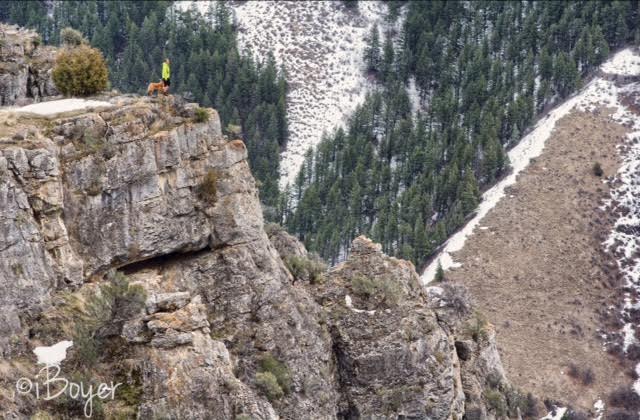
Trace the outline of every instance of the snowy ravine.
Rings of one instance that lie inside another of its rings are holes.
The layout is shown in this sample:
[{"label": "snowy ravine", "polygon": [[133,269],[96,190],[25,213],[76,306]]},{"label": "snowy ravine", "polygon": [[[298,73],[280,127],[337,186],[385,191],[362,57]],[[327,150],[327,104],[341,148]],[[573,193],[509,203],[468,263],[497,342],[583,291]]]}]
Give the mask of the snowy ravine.
[{"label": "snowy ravine", "polygon": [[317,1],[311,2],[289,1],[250,1],[233,6],[239,27],[239,41],[242,46],[249,49],[263,59],[271,50],[277,62],[285,67],[290,88],[287,100],[287,115],[289,123],[289,142],[281,157],[280,186],[292,184],[303,162],[305,153],[309,148],[318,144],[324,132],[330,133],[336,126],[343,124],[345,120],[362,101],[370,85],[364,73],[363,55],[366,37],[373,25],[377,24],[383,34],[386,6],[378,1],[359,2],[358,10],[349,10],[340,1]]},{"label": "snowy ravine", "polygon": [[[604,106],[614,108],[618,111],[613,117],[621,123],[629,120],[629,115],[618,100],[618,94],[620,90],[614,83],[603,76],[595,78],[579,92],[552,110],[538,121],[531,132],[527,135],[513,148],[508,153],[513,172],[484,193],[476,214],[464,227],[449,238],[440,252],[426,268],[421,277],[422,284],[428,284],[434,279],[439,261],[445,270],[461,266],[453,259],[452,254],[462,249],[466,240],[480,223],[486,214],[504,197],[506,188],[516,182],[517,175],[528,166],[531,159],[537,157],[542,152],[545,142],[551,134],[557,121],[569,113],[575,107],[588,111],[596,106]],[[640,69],[640,58],[629,49],[625,49],[611,58],[601,66],[602,72],[611,76],[615,75],[626,76],[634,75],[636,70]],[[630,166],[627,170],[623,167],[619,176],[624,184],[631,185],[631,179],[624,177],[623,173],[630,174],[638,164],[639,154],[630,153],[627,159],[636,162],[624,164]],[[633,267],[636,280],[640,267]],[[634,243],[634,248],[629,248],[629,252],[634,251],[638,245]],[[632,89],[634,86],[627,86],[623,89]],[[627,217],[635,217],[630,213]]]},{"label": "snowy ravine", "polygon": [[[281,157],[280,174],[280,187],[292,184],[303,162],[305,152],[321,140],[323,132],[329,133],[337,126],[344,124],[346,119],[363,100],[368,90],[372,87],[364,71],[363,55],[366,37],[374,24],[378,25],[383,40],[386,28],[385,18],[387,7],[380,1],[358,1],[358,9],[350,10],[340,1],[256,1],[238,2],[234,1],[227,3],[233,10],[238,29],[238,39],[241,47],[249,50],[261,60],[265,58],[269,52],[273,53],[277,63],[285,68],[289,85],[289,93],[287,99],[287,114],[289,125],[289,142]],[[205,14],[210,2],[196,2],[197,7]],[[190,2],[183,2],[182,7],[190,7]],[[401,17],[395,24],[400,25]]]}]

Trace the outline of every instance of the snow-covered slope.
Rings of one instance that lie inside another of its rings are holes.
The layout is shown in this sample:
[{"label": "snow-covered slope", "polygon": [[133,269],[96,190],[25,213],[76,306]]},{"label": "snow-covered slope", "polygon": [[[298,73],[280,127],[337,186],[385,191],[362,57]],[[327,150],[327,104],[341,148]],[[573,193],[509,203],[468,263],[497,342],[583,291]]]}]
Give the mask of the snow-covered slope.
[{"label": "snow-covered slope", "polygon": [[[615,225],[604,244],[605,248],[617,258],[618,267],[623,276],[625,289],[624,298],[620,308],[610,308],[610,310],[619,311],[623,326],[620,333],[610,332],[604,337],[614,343],[617,337],[621,338],[623,351],[627,353],[631,345],[639,345],[640,338],[636,332],[639,326],[635,314],[640,308],[638,301],[640,294],[640,143],[640,83],[631,83],[618,88],[610,81],[611,86],[609,91],[611,107],[616,110],[612,117],[632,130],[627,136],[628,142],[621,146],[623,157],[623,163],[612,183],[611,200],[605,204],[605,209],[617,217]],[[636,50],[625,49],[614,56],[602,69],[606,74],[640,77],[640,56]],[[640,380],[637,380],[634,386],[635,391],[640,395]],[[640,372],[640,363],[636,367],[636,372]]]},{"label": "snow-covered slope", "polygon": [[288,100],[288,112],[290,140],[281,162],[281,186],[292,183],[302,163],[305,151],[320,141],[323,132],[329,132],[343,121],[362,100],[368,87],[368,83],[363,71],[364,38],[376,22],[382,30],[386,6],[377,1],[359,2],[358,10],[349,10],[340,1],[250,1],[237,4],[232,3],[239,26],[239,40],[242,46],[248,48],[262,58],[271,50],[279,64],[283,64],[287,72],[290,89]]},{"label": "snow-covered slope", "polygon": [[631,49],[627,48],[614,55],[611,60],[608,61],[601,66],[602,71],[609,74],[614,74],[628,76],[636,76],[640,74],[640,57],[633,51]]},{"label": "snow-covered slope", "polygon": [[[292,183],[304,159],[305,152],[320,141],[323,133],[332,131],[335,126],[342,124],[364,97],[370,85],[364,73],[363,54],[365,44],[364,40],[374,24],[378,24],[382,36],[385,31],[386,6],[381,1],[360,1],[357,9],[350,10],[340,1],[235,1],[226,3],[233,9],[239,32],[240,47],[248,48],[260,59],[264,59],[269,52],[273,53],[277,62],[285,67],[290,88],[288,97],[289,143],[282,156],[281,167],[281,186]],[[196,2],[200,12],[206,12],[210,2]],[[184,2],[180,7],[190,7],[190,2]]]},{"label": "snow-covered slope", "polygon": [[[506,177],[484,193],[476,214],[463,228],[449,238],[442,250],[423,272],[421,279],[424,284],[431,282],[435,276],[439,261],[445,270],[459,265],[453,259],[452,254],[462,248],[467,238],[471,235],[482,219],[504,196],[506,187],[515,183],[518,173],[528,166],[530,159],[534,158],[542,152],[545,142],[554,129],[556,122],[576,107],[587,111],[597,106],[614,107],[617,111],[613,118],[622,123],[629,123],[631,117],[621,104],[618,96],[621,90],[612,80],[604,76],[595,78],[577,94],[555,108],[537,122],[533,130],[527,135],[508,153],[513,170],[511,174]],[[601,70],[607,74],[627,76],[634,75],[636,70],[640,70],[639,57],[629,48],[615,55],[601,66]],[[629,176],[640,163],[640,150],[637,155],[629,154],[627,168],[623,167],[620,176],[626,186],[619,195],[627,194],[633,183]],[[640,275],[640,266],[631,268],[627,266],[626,270],[637,282]],[[631,253],[640,247],[635,241],[631,243],[630,239],[626,238],[627,252]],[[640,187],[636,186],[636,195],[627,199],[640,198]],[[612,243],[618,238],[615,231],[611,234],[616,236]],[[624,198],[613,195],[616,200]],[[637,217],[633,214],[626,217]],[[628,86],[623,89],[635,88]]]}]

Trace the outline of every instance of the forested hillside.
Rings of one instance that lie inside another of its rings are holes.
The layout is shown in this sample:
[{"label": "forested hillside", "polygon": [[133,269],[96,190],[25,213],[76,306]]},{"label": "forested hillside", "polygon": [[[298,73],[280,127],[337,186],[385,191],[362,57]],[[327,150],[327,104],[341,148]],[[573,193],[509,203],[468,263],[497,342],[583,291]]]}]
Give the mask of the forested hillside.
[{"label": "forested hillside", "polygon": [[219,111],[223,125],[237,134],[240,127],[248,148],[253,174],[261,183],[261,198],[266,205],[275,205],[278,197],[279,152],[287,141],[286,102],[286,82],[283,74],[277,70],[273,58],[264,63],[256,63],[249,54],[239,52],[230,12],[223,2],[211,4],[205,17],[192,10],[177,11],[169,1],[107,1],[103,0],[51,2],[47,1],[18,2],[1,0],[0,5],[0,21],[14,23],[36,29],[48,44],[58,45],[60,29],[69,26],[81,31],[93,45],[103,52],[109,65],[111,85],[126,93],[144,93],[150,81],[160,81],[161,65],[165,56],[172,60],[172,93],[191,93],[194,100],[205,106],[213,106]]},{"label": "forested hillside", "polygon": [[[561,100],[580,87],[584,79],[612,50],[638,39],[638,1],[530,2],[414,2],[390,4],[390,17],[399,16],[399,7],[408,7],[401,34],[380,34],[375,28],[369,37],[365,60],[368,72],[377,79],[379,87],[354,114],[345,130],[339,129],[325,138],[315,151],[309,153],[292,192],[294,207],[288,216],[288,227],[305,241],[308,248],[335,262],[353,237],[364,233],[383,245],[385,251],[422,264],[449,235],[461,226],[478,204],[481,192],[509,170],[505,150],[513,145],[546,106]],[[419,93],[420,111],[413,115],[407,88],[412,79]]]}]

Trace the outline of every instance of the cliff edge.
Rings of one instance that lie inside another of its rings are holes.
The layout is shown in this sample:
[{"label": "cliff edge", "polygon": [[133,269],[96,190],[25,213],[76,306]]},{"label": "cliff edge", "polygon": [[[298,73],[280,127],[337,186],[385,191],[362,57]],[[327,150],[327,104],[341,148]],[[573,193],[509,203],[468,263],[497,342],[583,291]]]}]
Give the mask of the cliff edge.
[{"label": "cliff edge", "polygon": [[[43,115],[12,109],[0,110],[0,327],[1,377],[0,414],[23,419],[37,414],[71,418],[82,415],[83,405],[70,398],[43,401],[31,393],[14,392],[19,377],[33,377],[39,371],[32,349],[74,339],[60,370],[69,377],[122,383],[112,399],[94,403],[94,417],[183,418],[195,419],[220,418],[430,418],[434,419],[491,418],[497,415],[517,415],[524,405],[504,377],[491,326],[476,319],[462,289],[445,285],[425,292],[411,263],[383,255],[378,246],[362,236],[354,240],[349,260],[326,272],[291,235],[275,227],[265,232],[260,203],[243,142],[223,137],[217,112],[173,97],[154,99],[126,95],[101,97],[84,108]],[[489,404],[490,397],[504,402],[504,407]],[[107,318],[99,313],[107,301]],[[46,105],[55,111],[56,101]]]}]

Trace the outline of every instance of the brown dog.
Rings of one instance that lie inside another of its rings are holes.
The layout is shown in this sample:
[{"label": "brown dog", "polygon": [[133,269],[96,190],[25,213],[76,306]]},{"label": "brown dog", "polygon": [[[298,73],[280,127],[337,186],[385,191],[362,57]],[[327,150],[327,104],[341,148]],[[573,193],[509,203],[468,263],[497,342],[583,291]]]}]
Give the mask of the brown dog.
[{"label": "brown dog", "polygon": [[161,81],[157,83],[150,83],[147,91],[149,96],[152,96],[154,92],[158,92],[159,95],[161,93],[166,95],[166,91],[165,91],[163,82]]}]

